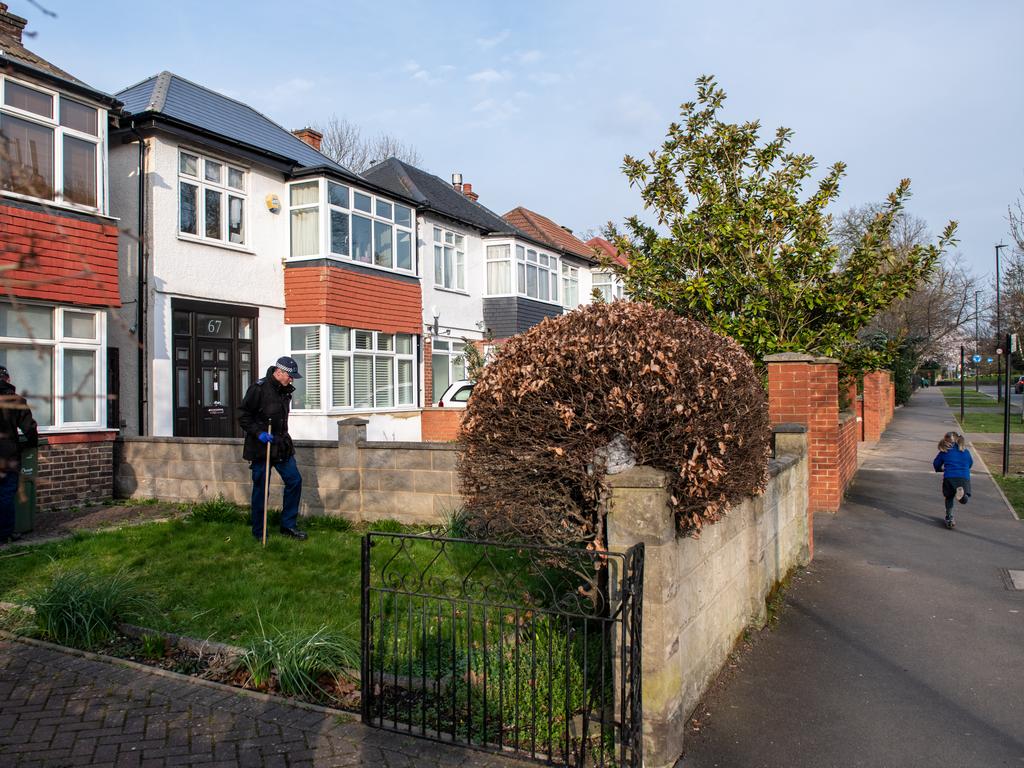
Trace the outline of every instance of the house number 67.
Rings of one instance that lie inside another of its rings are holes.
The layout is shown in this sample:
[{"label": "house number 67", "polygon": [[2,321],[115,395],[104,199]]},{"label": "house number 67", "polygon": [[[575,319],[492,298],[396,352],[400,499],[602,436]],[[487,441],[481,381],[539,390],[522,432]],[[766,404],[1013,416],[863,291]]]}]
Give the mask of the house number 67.
[{"label": "house number 67", "polygon": [[210,320],[208,323],[208,331],[212,334],[218,333],[220,329],[222,324],[222,320]]}]

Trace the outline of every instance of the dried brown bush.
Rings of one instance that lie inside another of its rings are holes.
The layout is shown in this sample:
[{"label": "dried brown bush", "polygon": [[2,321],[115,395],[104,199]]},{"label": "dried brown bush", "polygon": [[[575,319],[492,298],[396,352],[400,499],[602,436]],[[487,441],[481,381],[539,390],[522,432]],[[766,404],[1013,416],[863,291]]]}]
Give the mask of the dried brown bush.
[{"label": "dried brown bush", "polygon": [[697,534],[703,525],[718,520],[730,504],[764,489],[770,434],[766,394],[748,354],[737,344],[697,323],[651,305],[621,302],[595,304],[546,321],[505,343],[497,359],[485,369],[469,402],[462,429],[464,448],[460,468],[467,513],[478,534],[550,543],[603,542],[602,505],[607,446],[624,438],[637,462],[671,472],[671,501],[681,533]]}]

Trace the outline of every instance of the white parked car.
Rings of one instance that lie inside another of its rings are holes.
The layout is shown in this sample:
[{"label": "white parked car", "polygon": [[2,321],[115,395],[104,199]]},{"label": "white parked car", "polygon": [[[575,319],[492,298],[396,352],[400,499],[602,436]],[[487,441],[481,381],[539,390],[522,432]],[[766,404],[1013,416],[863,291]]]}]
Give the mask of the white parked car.
[{"label": "white parked car", "polygon": [[443,393],[438,403],[438,407],[446,407],[465,408],[468,400],[474,388],[475,382],[470,380],[457,380],[450,385]]}]

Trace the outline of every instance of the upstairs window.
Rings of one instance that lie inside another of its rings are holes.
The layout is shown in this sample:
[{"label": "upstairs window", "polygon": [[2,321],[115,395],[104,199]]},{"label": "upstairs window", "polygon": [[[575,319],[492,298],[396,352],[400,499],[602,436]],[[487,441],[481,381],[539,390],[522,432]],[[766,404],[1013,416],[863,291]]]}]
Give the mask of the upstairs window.
[{"label": "upstairs window", "polygon": [[242,246],[246,244],[246,225],[247,171],[219,160],[181,149],[179,153],[179,232],[183,235]]},{"label": "upstairs window", "polygon": [[562,275],[562,284],[563,306],[569,309],[575,309],[579,304],[579,268],[563,262],[561,269]]},{"label": "upstairs window", "polygon": [[314,180],[294,183],[290,186],[291,254],[293,258],[315,257],[325,253],[338,258],[398,271],[414,272],[413,245],[413,211],[409,207],[359,191],[346,185],[326,180]]},{"label": "upstairs window", "polygon": [[[506,295],[516,295],[546,302],[558,303],[560,291],[559,287],[560,277],[558,257],[530,247],[519,245],[498,244],[487,246],[487,295],[495,296]],[[513,274],[513,263],[516,267]]]},{"label": "upstairs window", "polygon": [[105,112],[89,105],[54,92],[23,84],[9,78],[2,78],[3,93],[0,110],[0,187],[11,192],[36,198],[98,210],[101,204],[100,181],[103,165],[102,144]]},{"label": "upstairs window", "polygon": [[516,250],[517,272],[517,288],[520,295],[544,301],[557,302],[559,293],[558,286],[557,258],[536,250],[517,245]]},{"label": "upstairs window", "polygon": [[434,282],[436,286],[454,290],[465,290],[465,239],[463,235],[437,227],[433,227],[434,255]]}]

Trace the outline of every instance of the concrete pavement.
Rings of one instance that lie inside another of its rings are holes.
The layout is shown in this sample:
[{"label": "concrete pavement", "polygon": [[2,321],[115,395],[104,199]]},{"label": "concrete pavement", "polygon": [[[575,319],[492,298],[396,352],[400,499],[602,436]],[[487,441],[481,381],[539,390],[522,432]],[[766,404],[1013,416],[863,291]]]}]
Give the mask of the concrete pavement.
[{"label": "concrete pavement", "polygon": [[940,436],[956,424],[937,389],[919,391],[897,415],[880,442],[868,451],[839,514],[815,516],[815,560],[791,585],[777,626],[760,634],[709,694],[688,734],[684,768],[939,768],[987,768],[1024,765],[1024,592],[1009,590],[1006,569],[1024,570],[1024,524],[1011,516],[989,476],[974,472],[972,500],[957,511],[958,528],[949,532],[942,526],[943,510],[939,477],[930,468]]}]

